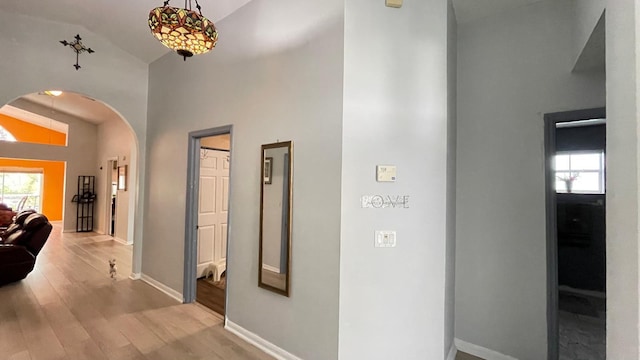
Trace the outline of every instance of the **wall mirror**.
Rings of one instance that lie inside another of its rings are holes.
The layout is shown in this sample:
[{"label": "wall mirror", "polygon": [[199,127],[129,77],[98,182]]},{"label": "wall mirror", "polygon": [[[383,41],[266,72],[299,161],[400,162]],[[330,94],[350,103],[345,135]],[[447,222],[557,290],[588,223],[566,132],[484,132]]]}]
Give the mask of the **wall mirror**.
[{"label": "wall mirror", "polygon": [[259,286],[288,297],[290,292],[292,212],[292,141],[262,145],[261,154],[262,164],[261,181],[259,256]]}]

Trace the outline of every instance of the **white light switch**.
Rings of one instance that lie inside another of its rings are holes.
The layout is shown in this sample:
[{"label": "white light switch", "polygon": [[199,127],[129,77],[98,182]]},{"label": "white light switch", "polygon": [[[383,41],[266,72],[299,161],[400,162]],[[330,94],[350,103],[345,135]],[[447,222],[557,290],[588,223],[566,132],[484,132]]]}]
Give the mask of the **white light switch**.
[{"label": "white light switch", "polygon": [[375,231],[375,247],[396,247],[396,232],[394,231]]},{"label": "white light switch", "polygon": [[377,181],[380,182],[395,182],[396,180],[396,166],[386,165],[379,165],[376,167]]}]

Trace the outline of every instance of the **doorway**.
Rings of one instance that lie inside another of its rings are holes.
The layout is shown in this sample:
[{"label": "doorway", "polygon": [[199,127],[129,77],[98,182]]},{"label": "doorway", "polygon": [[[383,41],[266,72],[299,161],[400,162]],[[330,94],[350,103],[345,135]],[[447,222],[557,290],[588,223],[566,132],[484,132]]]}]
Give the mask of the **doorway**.
[{"label": "doorway", "polygon": [[106,234],[113,237],[115,236],[116,217],[117,205],[117,189],[118,163],[116,158],[107,160],[107,174],[105,183],[106,185],[106,197],[107,201],[105,202],[106,210],[105,208],[106,219],[105,224]]},{"label": "doorway", "polygon": [[185,287],[184,292],[185,302],[195,301],[224,316],[226,307],[227,269],[227,257],[229,198],[231,146],[231,131],[229,126],[190,134],[189,149],[187,204],[187,221],[185,241]]},{"label": "doorway", "polygon": [[546,204],[547,226],[548,305],[548,339],[550,360],[578,358],[588,360],[601,360],[606,358],[606,237],[605,224],[606,202],[606,112],[603,108],[545,114]]}]

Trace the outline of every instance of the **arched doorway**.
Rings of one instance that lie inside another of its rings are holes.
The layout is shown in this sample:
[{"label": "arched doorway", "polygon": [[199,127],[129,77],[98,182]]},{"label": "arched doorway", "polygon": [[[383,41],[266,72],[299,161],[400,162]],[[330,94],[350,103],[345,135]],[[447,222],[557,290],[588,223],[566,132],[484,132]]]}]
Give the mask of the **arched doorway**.
[{"label": "arched doorway", "polygon": [[[50,210],[51,220],[58,221],[64,232],[87,231],[111,235],[116,240],[133,245],[137,193],[138,142],[136,135],[126,120],[115,110],[101,101],[79,93],[66,91],[58,93],[42,91],[18,97],[0,109],[0,125],[16,138],[17,146],[7,146],[6,142],[0,141],[1,154],[0,169],[4,160],[16,160],[38,162],[33,168],[51,163],[63,164],[63,174],[44,173],[41,211],[47,215],[45,209],[59,209],[60,216]],[[93,206],[80,210],[78,196],[88,195],[93,199]],[[115,188],[112,183],[115,168]]]}]

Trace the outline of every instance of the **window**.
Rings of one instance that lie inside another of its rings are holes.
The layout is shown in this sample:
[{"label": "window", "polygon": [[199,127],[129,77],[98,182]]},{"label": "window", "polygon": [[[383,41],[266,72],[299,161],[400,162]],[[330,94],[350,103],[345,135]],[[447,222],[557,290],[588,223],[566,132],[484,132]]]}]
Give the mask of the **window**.
[{"label": "window", "polygon": [[555,157],[554,165],[556,178],[555,187],[557,193],[574,193],[605,194],[605,156],[603,151],[598,152],[559,152]]},{"label": "window", "polygon": [[13,172],[5,170],[0,170],[0,184],[2,185],[0,193],[0,201],[15,210],[28,209],[33,209],[40,213],[41,210],[41,194],[43,183],[43,174],[34,172]]},{"label": "window", "polygon": [[4,128],[5,127],[0,126],[0,141],[4,141],[15,142],[16,140],[14,136],[8,131]]}]

